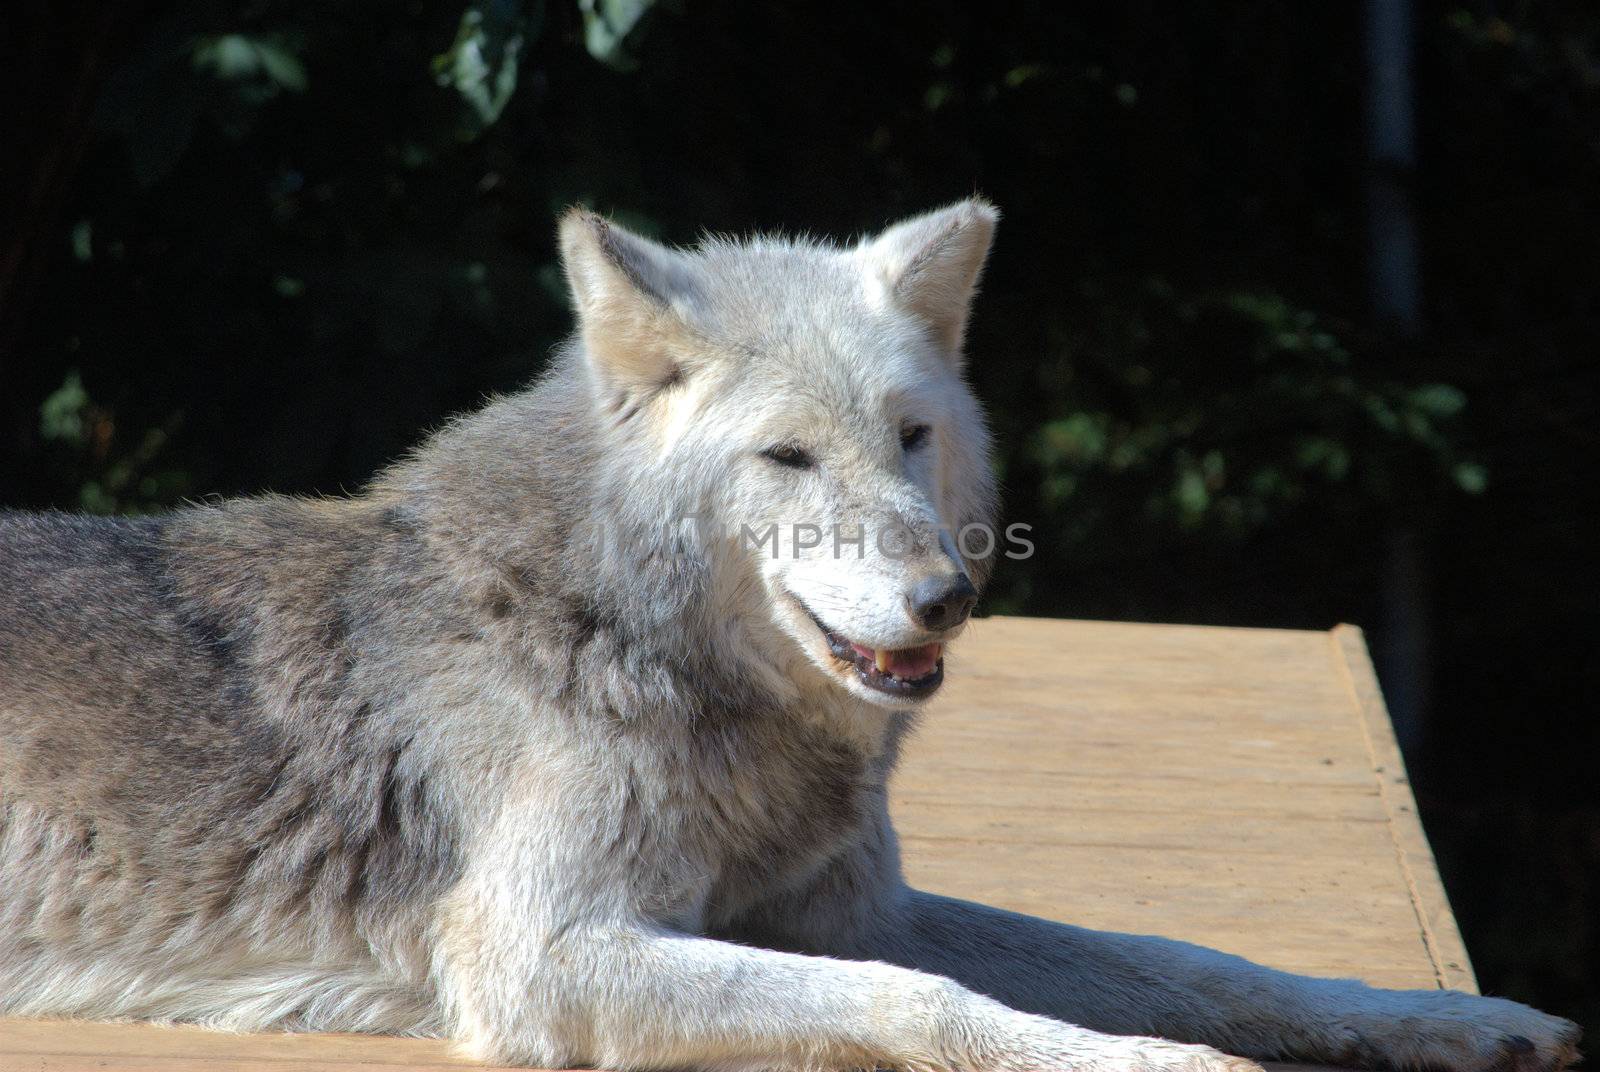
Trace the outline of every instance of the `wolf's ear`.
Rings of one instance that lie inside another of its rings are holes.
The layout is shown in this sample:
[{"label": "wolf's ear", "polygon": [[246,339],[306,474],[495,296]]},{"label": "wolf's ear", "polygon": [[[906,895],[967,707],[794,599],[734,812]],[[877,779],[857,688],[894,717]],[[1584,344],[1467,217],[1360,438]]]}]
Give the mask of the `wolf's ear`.
[{"label": "wolf's ear", "polygon": [[990,202],[976,197],[895,224],[877,236],[863,241],[858,251],[892,303],[924,319],[953,358],[959,361],[970,307],[1000,214]]},{"label": "wolf's ear", "polygon": [[581,333],[589,359],[607,393],[626,393],[672,381],[677,375],[671,344],[688,332],[684,316],[695,294],[689,266],[682,254],[633,233],[584,208],[573,208],[566,213],[559,226],[559,244],[565,273],[572,292]]}]

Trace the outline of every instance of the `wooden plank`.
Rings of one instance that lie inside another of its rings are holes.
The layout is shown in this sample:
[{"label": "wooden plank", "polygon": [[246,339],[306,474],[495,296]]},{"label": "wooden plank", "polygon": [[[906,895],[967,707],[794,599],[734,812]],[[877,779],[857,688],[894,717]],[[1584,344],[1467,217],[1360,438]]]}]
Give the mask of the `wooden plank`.
[{"label": "wooden plank", "polygon": [[186,1072],[190,1069],[227,1072],[454,1072],[477,1065],[451,1056],[447,1042],[350,1034],[235,1034],[191,1027],[147,1024],[0,1019],[0,1072],[86,1072],[91,1069]]},{"label": "wooden plank", "polygon": [[976,623],[951,660],[948,694],[930,708],[906,755],[892,795],[911,880],[934,890],[1097,928],[1168,935],[1222,948],[1289,971],[1360,978],[1383,986],[1474,988],[1469,965],[1433,867],[1359,633],[1345,626],[1333,633],[996,619]]},{"label": "wooden plank", "polygon": [[[910,878],[928,889],[1093,927],[1165,935],[1212,945],[1296,972],[1363,978],[1379,986],[1475,988],[1472,973],[1416,813],[1394,737],[1359,631],[1342,625],[1330,633],[992,618],[977,622],[949,656],[947,693],[931,705],[909,746],[892,794]],[[445,1072],[465,1066],[443,1042],[346,1035],[239,1035],[154,1025],[0,1020],[0,1072]]]}]

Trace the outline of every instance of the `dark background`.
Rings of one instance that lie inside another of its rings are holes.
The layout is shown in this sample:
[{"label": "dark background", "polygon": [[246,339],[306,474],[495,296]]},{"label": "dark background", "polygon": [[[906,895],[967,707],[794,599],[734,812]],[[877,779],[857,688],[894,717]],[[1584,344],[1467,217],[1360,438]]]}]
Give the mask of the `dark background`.
[{"label": "dark background", "polygon": [[[1367,627],[1449,891],[1484,987],[1600,1027],[1600,789],[1597,785],[1595,537],[1600,238],[1600,12],[1587,0],[1533,3],[1203,4],[610,2],[356,3],[347,0],[85,4],[14,0],[1,18],[0,504],[129,513],[223,493],[348,491],[449,413],[526,381],[570,324],[552,246],[554,213],[582,201],[671,242],[759,227],[854,233],[979,190],[1006,212],[972,334],[972,377],[999,431],[1008,520],[1034,524],[1043,554],[1003,569],[986,603],[995,612],[1322,628],[1344,619]],[[1385,48],[1403,61],[1384,78]]]}]

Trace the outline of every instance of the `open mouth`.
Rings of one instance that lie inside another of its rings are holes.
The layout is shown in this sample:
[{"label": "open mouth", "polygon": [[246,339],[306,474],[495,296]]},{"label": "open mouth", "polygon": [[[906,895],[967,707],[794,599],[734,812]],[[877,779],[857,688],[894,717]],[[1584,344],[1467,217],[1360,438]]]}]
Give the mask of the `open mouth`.
[{"label": "open mouth", "polygon": [[802,602],[802,608],[824,635],[831,655],[838,661],[849,666],[866,686],[888,695],[908,699],[922,699],[939,689],[943,679],[942,644],[937,642],[904,649],[874,649],[854,642],[831,629]]}]

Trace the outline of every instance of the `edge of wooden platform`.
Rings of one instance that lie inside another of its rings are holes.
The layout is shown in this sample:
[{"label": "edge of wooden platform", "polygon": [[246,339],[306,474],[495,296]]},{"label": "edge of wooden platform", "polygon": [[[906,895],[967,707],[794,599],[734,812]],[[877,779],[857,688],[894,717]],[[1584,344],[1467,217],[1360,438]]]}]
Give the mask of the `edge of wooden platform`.
[{"label": "edge of wooden platform", "polygon": [[1434,967],[1438,987],[1477,993],[1477,980],[1419,817],[1402,756],[1360,627],[1341,623],[1328,632],[1333,656],[1350,691],[1353,708],[1362,728],[1380,798],[1387,813],[1398,865],[1403,872],[1425,946]]},{"label": "edge of wooden platform", "polygon": [[[485,1066],[454,1055],[448,1041],[345,1033],[286,1032],[236,1033],[183,1024],[162,1024],[134,1021],[83,1021],[60,1019],[0,1019],[0,1072],[242,1072],[464,1072]],[[502,1072],[538,1072],[534,1070],[506,1068]]]}]

